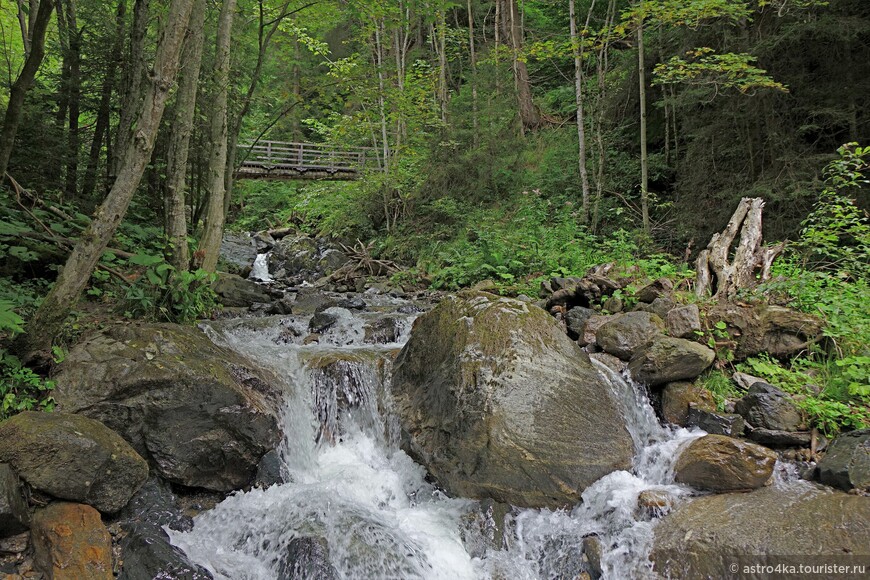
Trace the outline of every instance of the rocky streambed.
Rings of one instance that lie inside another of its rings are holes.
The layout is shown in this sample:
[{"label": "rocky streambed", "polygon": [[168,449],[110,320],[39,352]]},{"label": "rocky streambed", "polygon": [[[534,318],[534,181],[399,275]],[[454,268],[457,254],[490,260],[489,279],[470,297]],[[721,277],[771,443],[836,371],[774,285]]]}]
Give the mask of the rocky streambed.
[{"label": "rocky streambed", "polygon": [[[118,325],[89,336],[71,351],[56,374],[59,409],[51,414],[23,413],[0,424],[0,570],[7,574],[51,578],[560,578],[745,577],[730,572],[735,556],[826,558],[870,565],[870,432],[850,432],[831,442],[822,458],[787,394],[750,376],[745,394],[730,413],[721,412],[692,380],[713,362],[713,352],[694,338],[701,322],[697,308],[672,302],[665,282],[652,283],[633,312],[611,301],[607,312],[597,309],[620,285],[599,272],[583,279],[550,281],[539,303],[472,290],[444,297],[392,295],[377,286],[364,293],[336,293],[313,287],[281,292],[233,281],[248,292],[230,318],[187,328],[170,325]],[[796,348],[813,330],[789,312],[750,316],[742,309],[729,320],[742,324],[743,349]]]}]

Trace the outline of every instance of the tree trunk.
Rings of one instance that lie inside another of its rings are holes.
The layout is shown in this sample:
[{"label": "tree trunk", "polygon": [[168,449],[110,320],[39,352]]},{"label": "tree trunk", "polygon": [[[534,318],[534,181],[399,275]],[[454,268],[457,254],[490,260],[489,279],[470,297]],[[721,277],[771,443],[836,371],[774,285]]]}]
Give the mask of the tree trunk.
[{"label": "tree trunk", "polygon": [[165,252],[167,260],[174,266],[177,272],[188,271],[190,259],[187,238],[187,230],[185,192],[190,140],[193,129],[197,99],[197,91],[202,58],[204,38],[205,0],[195,0],[181,58],[181,79],[176,97],[175,114],[167,157],[167,179],[165,195],[165,232],[169,244]]},{"label": "tree trunk", "polygon": [[437,39],[435,43],[438,57],[439,65],[438,99],[440,108],[440,114],[442,123],[446,123],[447,119],[448,92],[447,79],[446,33],[446,3],[442,0],[437,10]]},{"label": "tree trunk", "polygon": [[479,144],[479,130],[478,107],[477,70],[477,63],[474,30],[474,18],[472,6],[472,0],[467,0],[467,9],[469,36],[469,47],[470,57],[471,79],[472,105],[473,141],[476,148]]},{"label": "tree trunk", "polygon": [[145,42],[147,35],[150,6],[150,0],[136,0],[134,5],[131,35],[129,60],[126,64],[124,80],[124,90],[119,121],[115,143],[115,155],[110,162],[109,177],[110,185],[116,177],[129,142],[133,137],[133,132],[137,129],[133,123],[139,113],[143,101],[142,96],[142,84],[146,75]]},{"label": "tree trunk", "polygon": [[216,269],[222,239],[225,217],[226,176],[227,168],[228,134],[228,89],[230,70],[230,51],[232,27],[235,12],[236,0],[223,0],[217,29],[214,78],[215,93],[210,109],[211,121],[209,134],[211,150],[207,172],[207,187],[208,203],[203,234],[198,248],[202,253],[202,269],[213,273]]},{"label": "tree trunk", "polygon": [[[696,263],[696,295],[703,298],[711,294],[716,298],[729,298],[734,296],[738,290],[752,288],[759,282],[763,282],[769,279],[772,262],[784,249],[784,243],[768,248],[762,247],[762,213],[765,202],[760,198],[743,198],[723,232],[713,235],[707,247],[699,253]],[[740,239],[732,258],[731,250],[739,230]]]},{"label": "tree trunk", "polygon": [[32,360],[46,356],[53,339],[57,335],[126,212],[133,195],[138,186],[150,157],[168,96],[175,80],[184,35],[190,15],[193,0],[172,0],[158,44],[153,68],[149,72],[141,111],[136,120],[136,132],[123,153],[118,175],[109,194],[96,212],[93,219],[78,241],[53,287],[29,323],[28,332],[19,336],[14,345],[16,351],[26,360]]},{"label": "tree trunk", "polygon": [[[575,5],[574,0],[569,0],[569,16],[570,34],[572,42],[574,55],[575,83],[575,97],[577,110],[576,117],[576,122],[578,137],[578,159],[579,173],[581,180],[582,195],[581,220],[583,224],[587,224],[589,220],[590,188],[587,167],[583,82],[583,43],[586,37],[582,39],[578,37],[576,22]],[[592,1],[589,11],[590,18],[596,2]],[[584,32],[588,29],[588,17]]]},{"label": "tree trunk", "polygon": [[523,130],[534,130],[542,124],[540,113],[534,103],[532,96],[531,85],[526,64],[520,57],[523,45],[523,34],[520,17],[516,0],[498,0],[505,3],[501,11],[502,21],[504,25],[504,35],[512,48],[512,62],[520,119]]},{"label": "tree trunk", "polygon": [[121,54],[125,32],[126,0],[119,0],[116,15],[116,27],[111,56],[107,63],[97,116],[93,139],[89,153],[88,162],[83,179],[80,197],[88,205],[93,198],[96,186],[100,154],[104,137],[107,142],[107,164],[110,164],[111,157],[109,153],[108,140],[111,116],[112,95],[116,81],[117,69],[121,61]]},{"label": "tree trunk", "polygon": [[81,40],[82,32],[78,29],[77,22],[75,4],[74,0],[63,0],[66,7],[66,21],[68,28],[69,39],[68,44],[69,62],[67,95],[68,101],[68,141],[67,160],[65,174],[65,193],[68,199],[76,199],[78,192],[78,161],[80,142],[80,135],[79,122],[81,99]]},{"label": "tree trunk", "polygon": [[[649,214],[648,171],[647,132],[647,119],[644,42],[643,23],[643,16],[641,14],[637,32],[638,49],[639,100],[640,104],[640,137],[641,159],[641,206],[643,230],[648,236],[651,232]],[[643,1],[640,6],[643,7]]]},{"label": "tree trunk", "polygon": [[6,172],[13,148],[18,128],[23,117],[23,107],[26,94],[32,85],[36,74],[43,60],[45,49],[45,37],[54,4],[53,0],[42,0],[35,15],[31,13],[32,23],[30,29],[30,50],[22,68],[21,72],[12,86],[0,136],[0,180]]}]

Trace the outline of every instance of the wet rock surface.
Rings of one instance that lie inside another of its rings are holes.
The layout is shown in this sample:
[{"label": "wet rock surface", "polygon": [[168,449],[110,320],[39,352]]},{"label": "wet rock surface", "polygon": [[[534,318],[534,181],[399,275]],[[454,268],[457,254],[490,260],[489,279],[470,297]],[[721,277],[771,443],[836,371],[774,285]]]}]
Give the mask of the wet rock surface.
[{"label": "wet rock surface", "polygon": [[662,519],[656,527],[654,545],[651,557],[659,574],[669,578],[722,578],[731,565],[741,562],[748,564],[763,564],[864,563],[870,555],[870,498],[823,490],[809,484],[804,484],[799,488],[779,489],[772,486],[747,493],[726,493],[698,498],[683,504]]},{"label": "wet rock surface", "polygon": [[777,457],[774,452],[762,446],[721,435],[706,435],[689,443],[682,451],[674,467],[675,481],[701,489],[719,492],[754,489],[763,486],[770,480]]},{"label": "wet rock surface", "polygon": [[115,326],[90,337],[72,349],[56,375],[57,386],[54,396],[62,410],[81,414],[99,420],[122,435],[138,452],[148,459],[155,471],[169,481],[217,491],[230,491],[247,485],[254,475],[260,458],[277,445],[281,435],[277,414],[278,404],[277,379],[238,355],[215,345],[197,329],[174,325],[141,325],[137,326]]},{"label": "wet rock surface", "polygon": [[27,530],[30,519],[28,505],[23,493],[22,485],[17,475],[8,464],[0,463],[0,538],[4,538],[18,534]]},{"label": "wet rock surface", "polygon": [[845,490],[856,489],[870,490],[870,429],[866,429],[842,434],[832,442],[825,455],[818,465],[819,481]]},{"label": "wet rock surface", "polygon": [[698,376],[713,363],[715,354],[711,349],[697,343],[683,339],[668,337],[659,337],[644,347],[635,352],[629,363],[629,369],[633,377],[640,382],[651,385],[656,385],[688,379],[692,379]]},{"label": "wet rock surface", "polygon": [[101,423],[88,417],[57,412],[49,413],[25,411],[0,424],[0,460],[9,464],[18,475],[34,487],[55,497],[90,504],[106,514],[120,510],[148,477],[148,464],[124,439]]},{"label": "wet rock surface", "polygon": [[629,467],[634,449],[629,435],[622,425],[621,410],[596,370],[548,313],[522,302],[482,293],[464,292],[444,299],[435,309],[417,319],[411,338],[400,354],[394,370],[393,386],[396,408],[403,430],[403,448],[420,460],[450,493],[471,498],[489,498],[512,505],[533,507],[570,505],[577,502],[579,491],[609,472]]},{"label": "wet rock surface", "polygon": [[99,512],[90,506],[75,503],[57,502],[36,511],[34,515],[31,535],[34,553],[35,567],[51,580],[65,580],[100,579],[111,580],[113,576],[112,568],[111,539],[108,531],[101,521]]},{"label": "wet rock surface", "polygon": [[661,393],[662,411],[662,417],[666,422],[683,427],[688,426],[688,421],[690,406],[694,406],[699,410],[714,411],[716,406],[710,391],[689,382],[673,382],[665,385]]}]

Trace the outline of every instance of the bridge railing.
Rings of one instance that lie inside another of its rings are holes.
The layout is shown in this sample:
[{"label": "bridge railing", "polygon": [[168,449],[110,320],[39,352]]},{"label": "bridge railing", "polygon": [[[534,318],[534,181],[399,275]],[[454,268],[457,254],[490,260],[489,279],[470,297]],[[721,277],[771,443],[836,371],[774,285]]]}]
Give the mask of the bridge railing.
[{"label": "bridge railing", "polygon": [[379,169],[379,161],[375,148],[359,148],[337,149],[324,145],[307,143],[272,141],[259,141],[252,144],[238,144],[239,156],[242,160],[241,170],[255,170],[276,171],[287,170],[296,172],[317,171],[332,173],[360,173],[366,169]]}]

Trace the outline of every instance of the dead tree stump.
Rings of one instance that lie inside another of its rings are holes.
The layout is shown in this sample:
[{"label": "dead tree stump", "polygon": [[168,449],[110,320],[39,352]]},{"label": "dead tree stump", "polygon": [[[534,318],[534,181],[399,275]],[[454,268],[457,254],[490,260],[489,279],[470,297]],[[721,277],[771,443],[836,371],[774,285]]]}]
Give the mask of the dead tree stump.
[{"label": "dead tree stump", "polygon": [[[774,260],[783,250],[785,246],[784,242],[771,247],[762,247],[762,213],[765,202],[760,198],[743,198],[726,227],[721,233],[714,234],[706,248],[700,252],[696,262],[696,295],[700,297],[711,296],[718,299],[733,297],[740,288],[750,288],[769,279],[771,266]],[[731,255],[739,231],[739,241]]]}]

